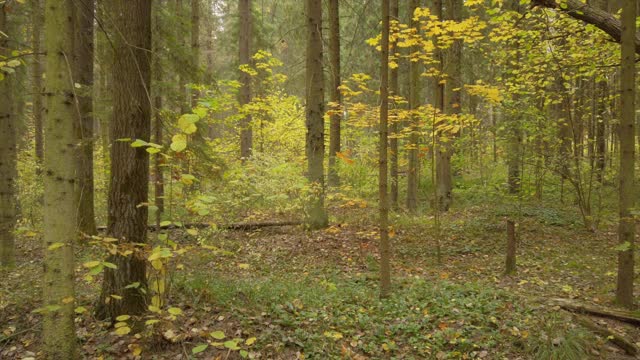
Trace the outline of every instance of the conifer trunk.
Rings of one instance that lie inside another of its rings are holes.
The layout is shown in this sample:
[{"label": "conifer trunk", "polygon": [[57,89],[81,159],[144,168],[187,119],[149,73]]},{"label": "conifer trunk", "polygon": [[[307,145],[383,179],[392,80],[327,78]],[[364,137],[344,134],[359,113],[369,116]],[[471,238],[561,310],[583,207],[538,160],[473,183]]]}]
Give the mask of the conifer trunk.
[{"label": "conifer trunk", "polygon": [[635,181],[634,177],[635,155],[635,82],[636,75],[635,60],[636,5],[634,0],[624,0],[622,12],[621,61],[621,118],[619,130],[620,147],[619,194],[619,217],[618,240],[621,248],[618,252],[618,266],[616,300],[620,305],[632,309],[634,301],[634,256],[635,220],[632,211],[635,201]]},{"label": "conifer trunk", "polygon": [[44,252],[43,305],[45,309],[43,327],[44,351],[46,359],[77,359],[77,350],[74,322],[74,243],[76,239],[78,202],[76,188],[78,180],[74,158],[77,140],[74,134],[74,123],[77,116],[72,75],[69,70],[74,51],[73,46],[74,32],[73,17],[74,0],[47,0],[45,4],[45,43],[47,50],[47,74],[45,84],[48,111],[45,122],[45,149],[43,170],[44,178]]},{"label": "conifer trunk", "polygon": [[[130,143],[116,140],[129,138],[150,141],[150,127],[151,101],[149,91],[150,87],[151,47],[151,0],[113,0],[112,11],[118,36],[114,36],[113,97],[113,116],[111,124],[111,174],[108,198],[108,217],[107,234],[111,237],[118,239],[121,245],[143,244],[147,242],[147,227],[148,207],[139,205],[148,202],[149,156],[143,147],[131,148]],[[146,287],[146,260],[143,255],[136,252],[129,256],[112,255],[107,261],[117,265],[118,269],[105,269],[101,297],[96,311],[99,318],[114,318],[122,314],[135,315],[143,313],[147,308],[146,297],[143,291]],[[138,288],[125,288],[134,283],[140,283]],[[110,295],[118,295],[121,299],[114,298]]]},{"label": "conifer trunk", "polygon": [[[0,267],[11,268],[15,265],[14,241],[14,230],[17,215],[16,210],[17,201],[16,194],[17,161],[16,138],[16,118],[14,113],[13,94],[14,74],[0,70],[0,108]],[[0,56],[10,56],[10,41],[12,32],[9,26],[9,5],[5,3],[0,6],[0,32],[7,35],[0,35]]]},{"label": "conifer trunk", "polygon": [[308,217],[308,228],[315,229],[325,227],[328,223],[328,219],[324,204],[324,138],[324,87],[323,64],[322,35],[322,0],[306,0],[307,34],[306,65],[306,126],[307,130],[306,137],[306,152],[308,165],[307,178],[312,188],[307,207]]},{"label": "conifer trunk", "polygon": [[[250,51],[251,51],[251,0],[239,0],[240,25],[239,46],[239,61],[241,65],[249,65],[251,61]],[[240,141],[241,159],[245,160],[251,157],[253,149],[253,135],[251,125],[251,115],[246,115],[240,122]],[[240,106],[247,104],[251,101],[251,76],[245,72],[240,71],[240,78],[242,85],[239,96],[239,102]]]},{"label": "conifer trunk", "polygon": [[93,84],[94,72],[93,68],[94,58],[94,19],[95,5],[94,0],[86,0],[75,4],[73,18],[75,31],[74,44],[74,64],[72,68],[74,85],[78,83],[79,87],[76,91],[78,106],[78,113],[75,130],[80,145],[77,149],[78,183],[79,198],[78,221],[78,228],[83,233],[91,235],[96,234],[94,208],[93,147],[94,143],[93,136],[94,120],[93,115]]},{"label": "conifer trunk", "polygon": [[[336,104],[341,104],[341,94],[338,88],[341,82],[340,41],[339,1],[340,0],[329,0],[329,14],[330,30],[329,45],[331,72],[331,78],[330,101]],[[335,186],[339,185],[339,178],[337,169],[336,154],[341,151],[341,115],[337,113],[332,113],[330,119],[330,138],[329,147],[328,178],[329,186]]]}]

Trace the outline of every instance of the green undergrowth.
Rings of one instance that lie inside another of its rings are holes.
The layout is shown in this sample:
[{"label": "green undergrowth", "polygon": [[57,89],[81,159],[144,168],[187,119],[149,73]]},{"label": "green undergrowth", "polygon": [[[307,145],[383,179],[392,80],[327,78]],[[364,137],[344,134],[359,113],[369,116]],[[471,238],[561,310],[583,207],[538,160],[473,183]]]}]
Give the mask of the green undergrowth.
[{"label": "green undergrowth", "polygon": [[384,300],[379,299],[376,277],[360,274],[350,277],[335,273],[330,275],[322,274],[263,276],[247,278],[195,275],[178,281],[177,287],[185,294],[192,294],[198,301],[197,306],[218,308],[231,314],[241,324],[242,330],[257,334],[256,352],[269,358],[282,358],[284,353],[301,353],[308,359],[369,358],[426,359],[510,358],[518,355],[526,358],[563,359],[584,358],[587,336],[571,327],[555,326],[549,332],[540,332],[541,313],[509,293],[484,284],[457,284],[442,280],[434,281],[411,277],[398,281],[392,296]]}]

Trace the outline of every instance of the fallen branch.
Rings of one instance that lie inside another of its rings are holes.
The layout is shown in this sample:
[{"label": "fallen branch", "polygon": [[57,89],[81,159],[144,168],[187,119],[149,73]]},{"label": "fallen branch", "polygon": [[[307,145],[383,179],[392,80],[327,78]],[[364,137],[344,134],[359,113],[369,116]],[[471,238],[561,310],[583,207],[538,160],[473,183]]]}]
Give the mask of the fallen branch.
[{"label": "fallen branch", "polygon": [[[222,225],[218,225],[207,223],[192,223],[182,224],[181,226],[174,224],[165,225],[159,226],[160,230],[190,229],[201,229],[213,227],[222,230],[239,230],[248,231],[267,227],[286,226],[294,226],[303,224],[303,221],[283,221],[279,222],[275,221],[276,222],[257,222],[235,223]],[[151,231],[158,231],[158,225],[149,225],[148,228]],[[107,226],[101,226],[97,227],[97,231],[106,231]]]},{"label": "fallen branch", "polygon": [[640,349],[630,340],[608,328],[599,325],[594,322],[585,316],[581,315],[573,314],[575,318],[581,325],[590,330],[604,337],[609,341],[623,350],[629,355],[634,356],[638,355],[640,353]]},{"label": "fallen branch", "polygon": [[562,308],[573,313],[588,314],[620,321],[638,326],[640,326],[640,318],[639,318],[628,312],[618,310],[599,308],[594,306],[576,303],[570,300],[564,299],[552,299],[553,302]]}]

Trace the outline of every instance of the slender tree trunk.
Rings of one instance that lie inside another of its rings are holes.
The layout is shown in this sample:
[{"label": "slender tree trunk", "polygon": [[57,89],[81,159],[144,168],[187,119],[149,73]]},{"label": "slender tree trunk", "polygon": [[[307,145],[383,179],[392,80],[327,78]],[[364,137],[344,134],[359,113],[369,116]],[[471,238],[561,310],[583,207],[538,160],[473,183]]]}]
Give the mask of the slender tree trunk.
[{"label": "slender tree trunk", "polygon": [[44,351],[46,359],[77,359],[77,348],[74,321],[74,242],[76,242],[78,201],[76,189],[78,179],[75,163],[75,149],[77,145],[77,139],[74,134],[74,122],[77,116],[72,75],[69,70],[72,63],[74,50],[73,46],[74,30],[72,21],[74,0],[45,0],[45,43],[47,50],[47,74],[45,82],[45,89],[47,97],[47,114],[45,122],[45,141],[47,145],[44,157],[44,264],[43,295],[45,312],[43,327]]},{"label": "slender tree trunk", "polygon": [[[336,104],[340,104],[342,100],[340,92],[338,88],[341,82],[340,43],[339,0],[329,0],[329,14],[330,30],[329,45],[331,72],[331,78],[330,101]],[[329,186],[335,186],[339,185],[339,178],[337,168],[336,155],[341,149],[341,141],[340,137],[341,125],[341,114],[337,113],[332,113],[330,120],[330,138],[329,149],[328,178]]]},{"label": "slender tree trunk", "polygon": [[[191,81],[193,85],[200,83],[200,11],[201,13],[200,4],[200,0],[191,0],[191,55],[192,67],[191,65],[192,76]],[[200,94],[197,90],[191,89],[190,103],[192,108],[196,106]]]},{"label": "slender tree trunk", "polygon": [[[408,157],[407,192],[406,204],[409,211],[413,213],[417,212],[418,204],[419,165],[418,157],[419,149],[419,134],[420,130],[418,114],[412,114],[411,119],[409,141],[407,153]],[[414,110],[420,106],[420,62],[409,61],[409,109]],[[409,4],[409,13],[411,17],[410,26],[417,32],[419,32],[419,23],[413,19],[414,10],[419,7],[419,0],[411,0]],[[410,53],[413,54],[420,51],[418,45],[410,47]]]},{"label": "slender tree trunk", "polygon": [[322,0],[306,0],[307,34],[306,65],[306,126],[307,130],[306,137],[306,152],[308,165],[307,176],[311,189],[310,199],[307,207],[308,215],[308,228],[317,229],[327,226],[328,219],[324,203],[325,194],[324,183],[324,97],[323,57],[322,40]]},{"label": "slender tree trunk", "polygon": [[634,283],[634,256],[635,220],[631,210],[635,203],[635,181],[634,177],[635,155],[634,141],[635,137],[635,57],[636,5],[634,0],[624,0],[622,12],[621,63],[621,118],[619,130],[620,147],[619,194],[619,217],[618,242],[623,249],[618,250],[618,270],[616,296],[616,300],[620,305],[632,309],[634,301],[633,287]]},{"label": "slender tree trunk", "polygon": [[[148,207],[138,205],[148,203],[149,154],[142,148],[132,148],[129,143],[115,140],[125,138],[150,141],[150,110],[151,22],[151,0],[113,0],[112,13],[115,20],[114,26],[117,35],[113,37],[114,46],[113,89],[114,110],[111,125],[111,174],[108,198],[108,216],[107,235],[119,240],[121,244],[143,244],[147,242],[147,227]],[[122,314],[135,315],[143,313],[147,307],[146,297],[143,292],[146,288],[146,259],[140,254],[135,253],[129,256],[114,255],[107,260],[117,265],[117,269],[105,269],[102,291],[97,308],[98,318],[114,318]],[[132,283],[140,283],[138,288],[125,288]],[[122,299],[114,299],[111,295],[119,295]]]},{"label": "slender tree trunk", "polygon": [[[0,69],[0,116],[0,267],[11,268],[15,266],[14,241],[14,231],[17,215],[16,211],[17,201],[16,187],[17,181],[17,169],[16,118],[14,113],[13,92],[13,86],[15,82],[15,75]],[[8,3],[0,4],[0,32],[5,35],[0,35],[0,57],[10,56],[11,45],[10,40],[13,33],[9,23],[10,10]]]},{"label": "slender tree trunk", "polygon": [[[153,128],[154,134],[154,143],[159,144],[163,144],[163,128],[162,109],[163,105],[162,86],[163,75],[161,51],[162,47],[160,37],[162,30],[161,20],[159,15],[162,8],[165,4],[165,1],[159,0],[153,10],[154,16],[154,33],[152,37],[154,39],[153,76],[155,94],[154,95],[154,124]],[[154,155],[154,192],[156,209],[156,222],[158,225],[164,212],[164,182],[163,159],[162,154],[158,153]]]},{"label": "slender tree trunk", "polygon": [[73,81],[80,86],[76,91],[78,105],[78,114],[75,126],[75,131],[80,145],[77,149],[78,185],[79,196],[78,227],[82,233],[92,235],[96,233],[94,209],[93,146],[94,142],[93,137],[94,120],[93,115],[93,99],[92,95],[94,72],[93,68],[94,58],[94,19],[95,5],[94,0],[86,0],[74,3],[74,62],[72,69]]},{"label": "slender tree trunk", "polygon": [[[390,205],[392,209],[397,210],[399,207],[399,191],[398,187],[399,175],[399,166],[398,162],[399,156],[399,141],[398,136],[400,129],[400,125],[397,117],[392,120],[390,125],[391,135],[392,135],[389,141],[390,167],[390,174],[391,178],[390,183]],[[398,68],[397,66],[390,69],[390,95],[394,97],[399,95],[399,79]],[[396,21],[399,21],[399,0],[391,0],[390,7],[390,18]],[[396,41],[391,44],[390,52],[395,59],[395,54],[397,50]],[[397,112],[398,104],[394,101],[393,106]]]},{"label": "slender tree trunk", "polygon": [[387,162],[388,156],[388,124],[389,94],[388,90],[389,84],[389,30],[390,26],[389,13],[389,0],[382,0],[382,29],[380,69],[381,84],[380,89],[380,118],[379,141],[379,185],[380,239],[380,297],[385,298],[389,296],[391,284],[390,273],[390,259],[391,255],[388,222],[389,205],[388,198],[388,166]]},{"label": "slender tree trunk", "polygon": [[[241,65],[249,65],[251,62],[251,33],[252,31],[251,0],[239,0],[240,25],[239,48],[239,59]],[[253,150],[253,135],[251,122],[252,122],[251,116],[247,114],[240,122],[241,159],[245,160],[251,157]],[[251,77],[247,72],[240,71],[240,78],[242,85],[239,96],[239,101],[240,107],[251,102]]]},{"label": "slender tree trunk", "polygon": [[43,99],[42,95],[43,89],[43,68],[42,64],[43,58],[41,55],[42,49],[41,43],[43,31],[44,19],[43,14],[44,10],[43,5],[43,0],[32,0],[32,23],[33,27],[32,38],[33,55],[32,64],[32,72],[33,84],[32,88],[33,94],[33,113],[35,137],[35,154],[38,161],[42,162],[44,149],[43,142]]}]

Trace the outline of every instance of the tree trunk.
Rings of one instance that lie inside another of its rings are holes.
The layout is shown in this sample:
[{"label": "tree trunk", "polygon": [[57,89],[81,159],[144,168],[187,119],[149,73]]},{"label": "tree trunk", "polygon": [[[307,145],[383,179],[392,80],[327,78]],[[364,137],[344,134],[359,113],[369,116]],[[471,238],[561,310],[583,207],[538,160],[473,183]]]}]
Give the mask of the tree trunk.
[{"label": "tree trunk", "polygon": [[[239,61],[241,65],[249,65],[251,61],[250,49],[252,28],[251,4],[251,0],[239,0],[240,25],[239,46]],[[250,115],[246,114],[244,118],[240,121],[240,138],[241,158],[243,161],[251,157],[253,149],[253,145],[252,120]],[[242,85],[239,95],[239,101],[240,107],[251,102],[251,77],[247,72],[240,71],[240,78]]]},{"label": "tree trunk", "polygon": [[[192,74],[191,81],[193,85],[200,83],[200,10],[200,0],[191,0],[191,59],[192,64],[191,69]],[[193,88],[191,90],[190,103],[192,108],[196,106],[199,96],[199,92]]]},{"label": "tree trunk", "polygon": [[[399,207],[399,191],[398,187],[399,173],[399,166],[398,162],[399,154],[399,141],[398,136],[400,129],[400,125],[397,117],[390,123],[390,128],[392,137],[389,140],[390,168],[390,174],[391,178],[390,185],[390,205],[392,209],[397,210]],[[390,94],[392,97],[399,96],[399,80],[398,67],[390,68]],[[391,0],[390,9],[390,18],[396,21],[399,21],[399,0]],[[396,41],[391,44],[390,52],[395,59],[395,54],[397,50]],[[398,105],[394,100],[393,106],[397,111]]]},{"label": "tree trunk", "polygon": [[[561,2],[562,6],[555,0],[534,0],[531,5],[545,7],[559,10],[574,18],[593,25],[604,31],[609,35],[617,42],[621,42],[622,26],[621,21],[617,19],[614,15],[606,11],[586,4],[579,0],[565,0]],[[640,54],[640,33],[635,32],[630,35],[634,48],[634,52]]]},{"label": "tree trunk", "polygon": [[307,207],[309,228],[316,229],[327,226],[328,219],[324,204],[324,143],[324,87],[323,64],[322,33],[322,0],[306,0],[307,34],[306,65],[306,126],[307,130],[306,137],[306,151],[308,166],[307,177],[312,189]]},{"label": "tree trunk", "polygon": [[[111,174],[108,198],[108,236],[118,239],[121,245],[129,246],[147,243],[147,225],[148,207],[138,205],[148,203],[149,157],[144,148],[132,148],[128,142],[116,141],[123,138],[150,140],[150,96],[148,92],[150,88],[151,18],[151,0],[114,0],[112,6],[115,25],[119,35],[113,37],[114,44],[113,89],[114,108],[111,126]],[[143,254],[135,253],[129,256],[112,255],[107,261],[117,265],[117,269],[105,269],[102,291],[97,308],[98,318],[114,318],[123,314],[135,315],[143,313],[147,308],[144,290],[146,286],[145,258]],[[132,283],[140,283],[139,288],[125,288]],[[118,295],[121,299],[114,298],[110,295]]]},{"label": "tree trunk", "polygon": [[[407,190],[407,195],[406,204],[409,211],[413,213],[417,212],[418,204],[419,164],[418,158],[419,150],[419,134],[420,130],[419,123],[419,116],[412,113],[411,117],[409,141],[407,153],[408,159]],[[409,109],[414,110],[420,106],[420,62],[409,61]],[[417,32],[419,32],[419,23],[413,19],[414,10],[419,7],[419,0],[411,0],[409,6],[409,13],[411,17],[410,26]],[[410,53],[413,54],[420,51],[419,47],[416,45],[410,48]]]},{"label": "tree trunk", "polygon": [[621,93],[621,117],[619,131],[620,146],[619,195],[619,218],[618,239],[621,249],[618,250],[618,273],[617,278],[616,301],[621,305],[628,308],[633,307],[635,218],[631,211],[634,206],[635,190],[634,170],[635,162],[635,148],[634,144],[635,136],[635,60],[634,43],[636,31],[636,6],[634,0],[624,0],[622,12],[621,63],[621,77],[620,81]]},{"label": "tree trunk", "polygon": [[40,163],[43,159],[43,153],[44,149],[43,142],[43,99],[42,95],[43,89],[43,68],[42,64],[43,58],[40,54],[42,51],[41,43],[44,23],[43,10],[43,0],[32,0],[32,23],[33,27],[32,38],[33,57],[32,62],[32,76],[33,82],[32,86],[33,96],[33,110],[35,145],[35,156]]},{"label": "tree trunk", "polygon": [[45,84],[48,111],[45,122],[45,141],[47,145],[44,157],[44,250],[43,305],[45,309],[43,327],[44,351],[46,359],[77,359],[77,348],[74,324],[74,242],[76,242],[78,201],[76,189],[78,179],[75,163],[75,149],[77,145],[77,139],[74,134],[74,122],[77,116],[72,77],[68,70],[74,54],[73,41],[74,37],[73,16],[74,0],[47,0],[45,4],[45,43],[47,50],[47,74]]},{"label": "tree trunk", "polygon": [[[329,11],[330,33],[329,44],[331,75],[330,101],[336,104],[341,104],[341,94],[338,88],[341,82],[340,43],[339,0],[329,0]],[[330,120],[330,138],[329,147],[328,178],[329,186],[339,186],[339,181],[336,159],[336,155],[341,149],[340,130],[341,132],[341,114],[337,113],[332,113]]]},{"label": "tree trunk", "polygon": [[[154,41],[153,76],[155,94],[154,95],[154,127],[153,125],[154,138],[153,143],[163,145],[163,124],[162,113],[163,101],[161,84],[163,79],[162,68],[162,62],[160,54],[162,47],[159,36],[162,32],[162,27],[160,15],[161,10],[166,1],[160,0],[153,10],[154,16],[154,32],[153,36]],[[164,211],[164,185],[163,156],[160,152],[154,155],[154,190],[155,204],[157,208],[156,213],[156,221],[158,225],[161,220]]]},{"label": "tree trunk", "polygon": [[391,255],[388,222],[389,205],[388,200],[388,166],[387,162],[388,154],[388,119],[389,97],[388,89],[389,83],[389,34],[390,28],[389,11],[389,0],[382,0],[382,28],[380,70],[381,83],[380,90],[380,117],[379,140],[379,186],[380,240],[380,297],[385,298],[389,296],[391,284],[390,273],[390,259]]},{"label": "tree trunk", "polygon": [[93,0],[86,0],[81,3],[75,4],[73,17],[74,25],[74,53],[72,71],[74,82],[80,86],[76,91],[78,111],[75,127],[76,136],[80,145],[77,149],[78,185],[79,196],[78,223],[78,230],[85,234],[92,235],[96,233],[96,228],[94,210],[93,143],[93,135],[94,122],[93,115],[93,96],[92,98],[94,72],[93,68],[94,58],[94,18],[95,4]]},{"label": "tree trunk", "polygon": [[[17,177],[16,121],[14,112],[13,95],[15,80],[14,74],[0,70],[0,199],[0,267],[11,268],[15,266],[14,241],[14,230],[17,218],[16,208],[17,204],[16,189]],[[0,36],[0,57],[10,56],[12,30],[9,24],[9,17],[10,11],[9,6],[6,2],[0,6],[0,32],[7,35]]]}]

